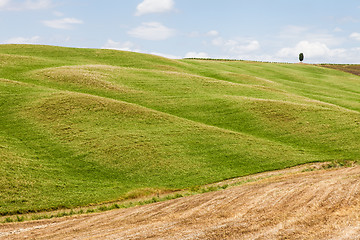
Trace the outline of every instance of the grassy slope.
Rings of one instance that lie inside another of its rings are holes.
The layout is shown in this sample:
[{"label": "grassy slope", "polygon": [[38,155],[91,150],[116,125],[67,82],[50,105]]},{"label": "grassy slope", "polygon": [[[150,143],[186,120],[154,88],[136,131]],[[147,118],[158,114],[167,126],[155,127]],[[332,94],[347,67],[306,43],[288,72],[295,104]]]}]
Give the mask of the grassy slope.
[{"label": "grassy slope", "polygon": [[283,168],[307,162],[331,160],[359,160],[360,114],[360,78],[349,74],[308,65],[220,61],[172,60],[149,55],[107,50],[62,48],[45,46],[17,45],[0,45],[0,174],[0,214],[70,207],[118,199],[141,189],[178,189],[268,170]]}]

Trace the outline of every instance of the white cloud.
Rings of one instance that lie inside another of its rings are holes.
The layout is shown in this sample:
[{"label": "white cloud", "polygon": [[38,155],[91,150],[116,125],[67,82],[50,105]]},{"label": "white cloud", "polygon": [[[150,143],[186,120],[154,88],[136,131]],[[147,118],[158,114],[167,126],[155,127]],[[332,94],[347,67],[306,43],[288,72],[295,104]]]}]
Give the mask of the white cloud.
[{"label": "white cloud", "polygon": [[136,46],[135,44],[129,41],[123,42],[118,42],[111,40],[113,39],[108,39],[108,40],[102,48],[105,49],[109,49],[120,50],[127,51],[140,52],[140,51]]},{"label": "white cloud", "polygon": [[215,30],[212,30],[208,32],[207,31],[206,35],[211,37],[215,37],[219,35],[219,32]]},{"label": "white cloud", "polygon": [[210,58],[208,54],[204,52],[188,52],[187,54],[186,52],[185,58]]},{"label": "white cloud", "polygon": [[174,59],[180,59],[183,57],[170,54],[163,53],[157,52],[152,52],[144,51],[140,50],[138,46],[132,42],[128,41],[122,42],[118,42],[111,40],[113,39],[108,39],[108,41],[100,48],[105,49],[109,49],[125,51],[137,52],[141,52],[146,54],[150,54],[160,56],[167,58]]},{"label": "white cloud", "polygon": [[295,47],[291,47],[283,48],[276,54],[280,57],[284,57],[284,58],[297,56],[301,51],[305,54],[303,55],[310,56],[308,55],[315,57],[327,55],[330,51],[330,49],[326,46],[328,45],[319,42],[315,42],[301,41]]},{"label": "white cloud", "polygon": [[304,53],[305,57],[306,58],[311,60],[309,61],[322,62],[326,62],[334,58],[344,54],[347,51],[344,49],[331,49],[324,43],[318,42],[300,41],[296,46],[291,48],[287,47],[288,48],[282,48],[276,55],[281,58],[285,60],[291,59],[292,60],[296,60],[300,52]]},{"label": "white cloud", "polygon": [[142,23],[142,25],[136,28],[129,31],[128,30],[128,34],[134,37],[147,40],[164,40],[169,38],[175,35],[176,31],[173,29],[167,27],[158,22],[149,22],[145,23]]},{"label": "white cloud", "polygon": [[28,0],[17,2],[16,2],[12,0],[0,0],[0,10],[13,11],[17,11],[34,10],[47,9],[52,7],[53,5],[51,0]]},{"label": "white cloud", "polygon": [[151,54],[167,58],[172,59],[179,59],[183,58],[181,56],[177,56],[175,55],[162,53],[156,52],[152,52],[149,54]]},{"label": "white cloud", "polygon": [[[348,38],[360,41],[360,33],[354,32],[347,36],[344,34],[344,30],[338,27],[335,28],[330,31],[326,29],[319,29],[315,27],[288,26],[283,29],[279,35],[279,46],[293,46],[291,47],[285,47],[274,53],[274,58],[280,61],[297,62],[299,53],[303,52],[305,56],[305,61],[312,63],[352,63],[359,62],[360,58],[355,55],[360,52],[355,48],[345,48]],[[355,19],[346,18],[345,21],[352,21]]]},{"label": "white cloud", "polygon": [[27,38],[21,37],[17,37],[9,39],[4,42],[6,44],[34,44],[39,43],[40,37],[38,36],[32,36],[34,37]]},{"label": "white cloud", "polygon": [[355,63],[359,64],[360,62],[360,48],[351,48],[344,51],[337,56],[336,62],[339,63],[350,63],[354,64]]},{"label": "white cloud", "polygon": [[218,37],[218,38],[213,39],[211,43],[216,46],[223,46],[224,44],[224,39],[222,37]]},{"label": "white cloud", "polygon": [[301,26],[290,25],[283,28],[281,32],[280,32],[278,36],[281,40],[286,40],[289,44],[290,40],[292,44],[294,44],[301,40],[312,42],[319,42],[324,43],[329,46],[337,46],[342,44],[346,39],[332,35],[333,32],[338,32],[343,31],[339,28],[336,28],[332,31],[330,33],[325,29],[320,29],[312,28]]},{"label": "white cloud", "polygon": [[358,41],[360,41],[360,33],[356,32],[353,32],[350,36],[350,38],[354,39]]},{"label": "white cloud", "polygon": [[41,9],[45,9],[51,7],[52,4],[50,0],[26,0],[23,6],[24,6],[24,9],[34,10]]},{"label": "white cloud", "polygon": [[346,23],[358,23],[359,21],[360,20],[351,16],[347,16],[339,19],[337,19],[338,22],[343,24]]},{"label": "white cloud", "polygon": [[237,53],[250,52],[255,51],[259,49],[260,49],[260,45],[258,41],[256,40],[249,40],[248,43],[244,45],[236,41],[230,42],[229,45],[231,47],[231,51],[233,51]]},{"label": "white cloud", "polygon": [[172,11],[174,8],[174,1],[172,0],[145,0],[142,2],[137,6],[135,15],[138,16],[151,13],[160,13]]},{"label": "white cloud", "polygon": [[72,29],[73,25],[76,24],[82,24],[83,22],[84,21],[74,18],[62,18],[64,19],[49,20],[43,21],[43,24],[49,27],[59,29]]},{"label": "white cloud", "polygon": [[0,0],[0,9],[2,9],[6,7],[7,5],[8,7],[8,5],[10,1],[11,0]]},{"label": "white cloud", "polygon": [[212,31],[209,31],[205,33],[206,32],[193,31],[187,34],[187,37],[193,38],[206,37],[210,37],[210,38],[219,36],[219,32],[215,30],[210,30]]},{"label": "white cloud", "polygon": [[201,33],[200,33],[197,31],[193,31],[189,33],[188,32],[187,37],[194,38],[201,37]]},{"label": "white cloud", "polygon": [[[312,33],[314,34],[309,33],[305,38],[302,39],[312,42],[320,42],[325,44],[331,47],[339,46],[347,39],[343,37],[336,37],[331,34],[325,33]],[[301,39],[300,37],[299,39]]]},{"label": "white cloud", "polygon": [[215,46],[221,47],[227,52],[231,54],[242,54],[255,51],[260,49],[260,44],[257,40],[237,39],[224,40],[221,36],[212,40],[212,44]]}]

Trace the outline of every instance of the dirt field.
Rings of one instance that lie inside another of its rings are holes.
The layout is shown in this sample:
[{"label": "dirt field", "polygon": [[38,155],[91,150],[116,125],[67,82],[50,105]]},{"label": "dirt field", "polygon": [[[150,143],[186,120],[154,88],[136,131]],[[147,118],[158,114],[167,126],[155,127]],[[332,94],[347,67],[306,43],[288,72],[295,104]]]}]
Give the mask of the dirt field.
[{"label": "dirt field", "polygon": [[360,65],[356,65],[338,64],[320,64],[322,65],[317,65],[323,67],[330,68],[346,72],[354,74],[360,76]]},{"label": "dirt field", "polygon": [[[360,166],[345,168],[300,172],[289,171],[285,174],[279,175],[280,171],[272,177],[267,177],[261,180],[222,190],[133,208],[116,210],[95,214],[30,222],[5,224],[0,224],[0,239],[360,239]],[[259,176],[264,177],[268,173]]]}]

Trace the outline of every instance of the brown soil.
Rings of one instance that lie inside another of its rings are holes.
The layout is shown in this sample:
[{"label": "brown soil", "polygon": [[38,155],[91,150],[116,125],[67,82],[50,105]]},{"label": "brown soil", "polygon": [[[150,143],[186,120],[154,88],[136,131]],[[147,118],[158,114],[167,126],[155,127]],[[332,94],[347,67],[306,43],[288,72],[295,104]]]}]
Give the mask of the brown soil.
[{"label": "brown soil", "polygon": [[360,166],[353,167],[302,172],[292,170],[287,173],[278,172],[270,178],[267,172],[261,180],[222,190],[133,208],[116,210],[94,214],[63,218],[20,223],[0,224],[0,239],[360,239]]},{"label": "brown soil", "polygon": [[355,65],[349,64],[351,65],[343,64],[320,64],[322,65],[317,65],[319,66],[334,69],[339,70],[345,72],[352,73],[352,74],[360,76],[360,65]]}]

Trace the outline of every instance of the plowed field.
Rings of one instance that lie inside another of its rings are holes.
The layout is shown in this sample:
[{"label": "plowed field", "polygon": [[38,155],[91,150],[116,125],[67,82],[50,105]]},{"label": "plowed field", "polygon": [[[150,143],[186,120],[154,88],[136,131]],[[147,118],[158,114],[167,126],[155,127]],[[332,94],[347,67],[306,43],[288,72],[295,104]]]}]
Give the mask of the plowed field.
[{"label": "plowed field", "polygon": [[223,190],[127,209],[123,209],[87,215],[31,222],[4,224],[0,225],[0,239],[360,239],[360,166],[353,167],[311,171],[286,171],[275,172],[270,178],[268,173],[259,176],[259,180]]}]

